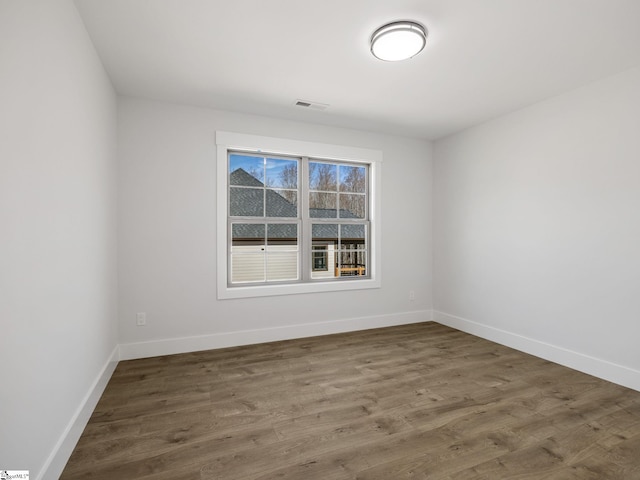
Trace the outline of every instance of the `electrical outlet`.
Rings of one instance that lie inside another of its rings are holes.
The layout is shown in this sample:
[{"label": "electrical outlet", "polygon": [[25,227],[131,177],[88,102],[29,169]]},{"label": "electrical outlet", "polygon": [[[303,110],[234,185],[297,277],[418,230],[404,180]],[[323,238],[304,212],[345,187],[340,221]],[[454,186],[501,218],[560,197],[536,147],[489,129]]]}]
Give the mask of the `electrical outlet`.
[{"label": "electrical outlet", "polygon": [[136,316],[136,325],[139,326],[145,326],[146,324],[146,313],[144,312],[138,312]]},{"label": "electrical outlet", "polygon": [[415,292],[414,290],[410,290],[409,293],[409,300],[411,301],[415,301]]}]

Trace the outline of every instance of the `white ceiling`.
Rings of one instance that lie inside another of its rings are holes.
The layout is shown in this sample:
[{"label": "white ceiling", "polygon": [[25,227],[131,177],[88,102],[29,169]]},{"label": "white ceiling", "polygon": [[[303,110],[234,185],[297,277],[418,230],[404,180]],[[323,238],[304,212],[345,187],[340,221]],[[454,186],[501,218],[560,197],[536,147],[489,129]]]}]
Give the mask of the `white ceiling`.
[{"label": "white ceiling", "polygon": [[[117,91],[122,94],[310,122],[432,139],[436,139],[535,102],[640,64],[640,0],[75,0],[82,17]],[[369,52],[369,36],[382,24],[405,18],[423,23],[429,31],[427,46],[421,54],[405,62],[389,63],[375,59]],[[331,105],[326,111],[314,111],[293,105],[297,98]]]}]

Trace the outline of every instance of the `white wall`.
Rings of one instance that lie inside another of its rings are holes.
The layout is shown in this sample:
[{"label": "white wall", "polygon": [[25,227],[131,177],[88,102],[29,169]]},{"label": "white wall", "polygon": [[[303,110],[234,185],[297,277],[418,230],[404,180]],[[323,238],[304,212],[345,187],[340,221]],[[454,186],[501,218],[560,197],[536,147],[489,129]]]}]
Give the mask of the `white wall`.
[{"label": "white wall", "polygon": [[115,159],[116,97],[73,4],[65,0],[1,1],[0,6],[0,386],[0,468],[30,470],[31,478],[55,478],[72,441],[77,416],[111,358],[116,344],[116,164]]},{"label": "white wall", "polygon": [[437,320],[640,389],[640,323],[638,297],[640,290],[640,69],[636,68],[495,120],[437,142],[434,148],[434,278],[434,305]]},{"label": "white wall", "polygon": [[[431,308],[431,217],[429,205],[431,201],[431,146],[428,142],[205,109],[124,98],[119,103],[119,324],[123,358],[286,338],[398,323],[428,320]],[[377,149],[383,151],[382,289],[229,300],[216,300],[216,130]],[[148,312],[147,327],[136,327],[136,312]],[[409,289],[416,291],[416,301],[409,302]]]}]

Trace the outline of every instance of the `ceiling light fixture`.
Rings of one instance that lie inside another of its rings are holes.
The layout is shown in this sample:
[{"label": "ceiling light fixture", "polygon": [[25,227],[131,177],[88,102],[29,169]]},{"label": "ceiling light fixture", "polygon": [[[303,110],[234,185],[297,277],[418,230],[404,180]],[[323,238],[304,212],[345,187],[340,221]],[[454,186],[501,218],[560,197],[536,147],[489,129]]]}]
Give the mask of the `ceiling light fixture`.
[{"label": "ceiling light fixture", "polygon": [[408,59],[416,55],[423,50],[426,43],[427,32],[424,26],[418,23],[411,21],[397,21],[385,25],[376,30],[373,34],[370,41],[371,47],[371,52],[376,58],[386,61],[398,61]]}]

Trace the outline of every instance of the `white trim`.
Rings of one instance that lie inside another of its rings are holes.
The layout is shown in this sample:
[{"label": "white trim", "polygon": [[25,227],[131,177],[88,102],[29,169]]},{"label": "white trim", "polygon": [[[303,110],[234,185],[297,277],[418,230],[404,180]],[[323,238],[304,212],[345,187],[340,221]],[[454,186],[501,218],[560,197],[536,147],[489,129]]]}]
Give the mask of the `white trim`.
[{"label": "white trim", "polygon": [[109,358],[82,401],[45,463],[40,473],[35,479],[39,480],[59,478],[89,420],[119,361],[119,345],[116,345]]},{"label": "white trim", "polygon": [[125,344],[120,345],[120,360],[126,360],[229,347],[308,337],[386,327],[425,322],[429,321],[431,317],[431,309],[411,312],[345,319],[287,326],[204,335]]},{"label": "white trim", "polygon": [[[382,256],[381,241],[381,185],[382,151],[363,148],[243,134],[230,132],[216,131],[217,155],[217,179],[216,183],[217,189],[216,205],[217,221],[217,299],[225,299],[255,297],[377,288],[381,287],[380,261]],[[361,280],[355,279],[327,282],[311,282],[294,284],[229,287],[227,282],[228,274],[227,251],[227,154],[228,150],[241,150],[258,153],[263,151],[274,155],[303,156],[329,160],[336,160],[369,164],[369,172],[371,185],[370,198],[372,208],[369,217],[372,228],[370,237],[371,261],[369,266],[370,278]]]},{"label": "white trim", "polygon": [[303,141],[288,139],[229,132],[216,131],[216,144],[227,149],[235,149],[259,153],[264,152],[277,155],[294,156],[306,156],[330,160],[345,160],[363,163],[382,162],[382,152],[377,150],[355,147]]},{"label": "white trim", "polygon": [[227,287],[225,277],[224,292],[220,293],[220,282],[218,285],[218,299],[225,299],[272,296],[279,295],[285,295],[322,292],[360,290],[376,288],[380,288],[380,280],[370,279],[359,280],[350,278],[346,280],[327,282],[319,282],[300,283],[281,285],[269,285],[249,286]]},{"label": "white trim", "polygon": [[510,347],[597,377],[635,390],[640,392],[640,371],[558,346],[527,337],[439,311],[434,311],[434,321],[439,323],[506,346]]}]

